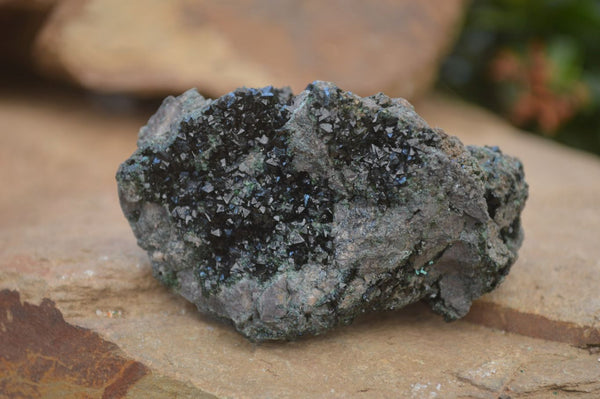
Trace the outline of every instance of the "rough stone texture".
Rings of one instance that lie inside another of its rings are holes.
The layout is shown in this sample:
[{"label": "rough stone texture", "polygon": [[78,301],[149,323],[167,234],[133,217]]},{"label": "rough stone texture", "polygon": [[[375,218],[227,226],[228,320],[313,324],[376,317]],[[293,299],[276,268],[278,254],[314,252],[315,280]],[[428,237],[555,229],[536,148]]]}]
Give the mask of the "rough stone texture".
[{"label": "rough stone texture", "polygon": [[473,111],[473,107],[454,101],[450,107],[448,100],[439,98],[423,103],[419,109],[430,123],[442,125],[451,133],[472,132],[463,138],[470,143],[481,145],[494,142],[508,153],[517,154],[527,166],[527,177],[532,195],[523,214],[523,221],[527,234],[524,246],[519,253],[519,260],[504,283],[496,290],[477,301],[468,316],[469,320],[490,326],[531,336],[566,342],[579,346],[600,345],[600,300],[596,288],[600,282],[600,248],[597,244],[600,230],[600,169],[599,157],[572,150],[551,142],[542,142],[537,138],[511,128],[485,113]]},{"label": "rough stone texture", "polygon": [[[322,336],[285,343],[252,344],[227,325],[200,317],[194,307],[162,286],[153,278],[146,254],[138,247],[120,208],[114,182],[115,166],[135,150],[135,132],[150,116],[110,115],[81,98],[66,97],[54,92],[8,91],[3,84],[0,88],[0,183],[9,189],[0,194],[0,288],[19,289],[22,300],[38,304],[45,297],[51,298],[69,323],[92,329],[104,339],[116,344],[130,357],[169,379],[192,383],[196,388],[222,398],[299,398],[314,397],[453,398],[598,398],[598,392],[589,392],[590,379],[600,366],[599,354],[556,343],[490,329],[461,320],[448,324],[419,304],[396,311],[359,318],[353,325]],[[435,96],[416,106],[429,122],[443,127],[469,144],[498,143],[505,151],[519,156],[526,165],[531,196],[522,216],[527,236],[509,276],[495,292],[473,303],[488,306],[498,300],[502,308],[486,307],[488,313],[509,308],[524,316],[516,330],[538,323],[531,315],[574,324],[578,330],[599,330],[593,323],[598,310],[597,288],[600,284],[600,250],[596,238],[600,233],[600,214],[597,210],[600,187],[589,182],[600,181],[600,159],[517,132],[498,119],[473,107]],[[534,391],[515,394],[492,382],[498,374],[507,383],[528,380]],[[129,390],[139,397],[150,397],[156,387],[145,383],[147,375]],[[538,336],[545,330],[529,328],[528,333]],[[559,380],[555,387],[537,381]],[[498,319],[513,316],[509,313],[496,313]],[[519,366],[537,364],[530,369]]]},{"label": "rough stone texture", "polygon": [[191,87],[198,87],[201,92],[218,96],[242,86],[256,87],[272,84],[279,86],[290,85],[297,92],[316,79],[334,80],[340,85],[363,95],[371,94],[374,88],[384,89],[389,95],[413,98],[425,92],[434,81],[439,61],[452,43],[466,0],[405,0],[397,1],[375,0],[367,2],[359,0],[336,1],[256,0],[239,2],[172,0],[133,0],[125,2],[117,0],[61,0],[38,40],[36,56],[42,71],[50,75],[61,75],[84,87],[99,91],[168,94],[181,92]]},{"label": "rough stone texture", "polygon": [[148,251],[156,278],[195,304],[201,312],[232,321],[238,331],[253,340],[292,339],[305,334],[319,334],[339,324],[347,324],[364,311],[400,308],[424,298],[450,321],[468,313],[472,300],[493,289],[510,270],[522,241],[520,217],[528,193],[521,163],[493,148],[465,147],[458,140],[428,126],[404,99],[391,99],[381,93],[364,99],[324,82],[315,82],[294,98],[287,89],[239,89],[211,102],[192,89],[177,98],[169,97],[139,134],[138,149],[119,169],[117,177],[122,208],[142,248]]},{"label": "rough stone texture", "polygon": [[115,399],[136,396],[134,388],[138,385],[149,395],[152,387],[161,387],[153,392],[159,397],[214,398],[214,396],[204,393],[193,387],[172,379],[152,374],[147,366],[137,361],[127,359],[117,346],[104,340],[97,334],[89,330],[71,325],[65,322],[60,311],[56,309],[52,301],[45,299],[39,306],[21,302],[17,291],[0,290],[0,396],[4,398],[50,398],[54,397],[109,398]]}]

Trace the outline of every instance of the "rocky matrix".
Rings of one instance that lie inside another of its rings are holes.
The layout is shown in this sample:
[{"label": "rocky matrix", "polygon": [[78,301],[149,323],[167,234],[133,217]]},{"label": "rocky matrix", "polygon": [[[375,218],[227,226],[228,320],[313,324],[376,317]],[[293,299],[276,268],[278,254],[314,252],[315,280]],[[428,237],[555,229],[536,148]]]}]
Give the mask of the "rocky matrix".
[{"label": "rocky matrix", "polygon": [[305,334],[319,334],[339,324],[348,324],[358,315],[366,311],[396,309],[422,299],[449,321],[466,315],[473,300],[498,286],[514,262],[523,237],[520,216],[528,194],[521,163],[494,147],[466,147],[457,139],[427,125],[404,99],[391,99],[381,93],[364,99],[326,82],[315,82],[296,97],[287,89],[239,89],[216,100],[205,99],[193,89],[176,98],[168,97],[139,133],[138,150],[120,166],[117,175],[121,204],[141,247],[149,253],[155,277],[196,305],[200,312],[230,320],[240,332],[253,341],[292,339]]}]

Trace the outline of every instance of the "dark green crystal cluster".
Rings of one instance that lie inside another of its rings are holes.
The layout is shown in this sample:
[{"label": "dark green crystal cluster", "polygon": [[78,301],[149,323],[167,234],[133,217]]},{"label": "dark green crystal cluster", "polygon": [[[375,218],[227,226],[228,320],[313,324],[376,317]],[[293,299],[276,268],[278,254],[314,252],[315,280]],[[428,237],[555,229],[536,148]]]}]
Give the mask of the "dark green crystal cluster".
[{"label": "dark green crystal cluster", "polygon": [[216,100],[206,100],[193,89],[176,98],[169,97],[140,133],[137,150],[119,169],[117,176],[122,207],[141,245],[150,255],[155,276],[197,305],[200,311],[231,320],[238,330],[253,340],[288,339],[307,333],[318,334],[337,324],[349,322],[358,314],[371,309],[393,309],[424,298],[450,319],[464,315],[473,299],[497,285],[513,263],[522,238],[519,216],[528,192],[520,162],[489,148],[464,148],[458,140],[428,126],[404,100],[387,98],[383,93],[364,99],[324,82],[315,82],[296,97],[287,88],[239,89]]}]

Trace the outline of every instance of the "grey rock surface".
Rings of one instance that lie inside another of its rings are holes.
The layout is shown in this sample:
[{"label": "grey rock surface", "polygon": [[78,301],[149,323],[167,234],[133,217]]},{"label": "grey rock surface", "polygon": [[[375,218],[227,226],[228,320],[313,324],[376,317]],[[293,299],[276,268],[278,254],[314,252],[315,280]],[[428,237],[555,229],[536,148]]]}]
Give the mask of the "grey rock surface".
[{"label": "grey rock surface", "polygon": [[253,341],[292,339],[305,334],[319,334],[339,324],[347,324],[364,311],[396,309],[422,299],[449,321],[466,315],[474,299],[495,288],[509,271],[523,239],[520,217],[528,193],[521,162],[492,147],[465,147],[458,139],[428,126],[407,101],[378,94],[364,99],[326,82],[315,82],[296,97],[288,89],[239,89],[216,100],[205,99],[194,90],[166,99],[158,111],[140,131],[137,151],[118,168],[117,177],[121,204],[141,247],[149,253],[155,277],[196,305],[200,312],[231,321],[237,330]]}]

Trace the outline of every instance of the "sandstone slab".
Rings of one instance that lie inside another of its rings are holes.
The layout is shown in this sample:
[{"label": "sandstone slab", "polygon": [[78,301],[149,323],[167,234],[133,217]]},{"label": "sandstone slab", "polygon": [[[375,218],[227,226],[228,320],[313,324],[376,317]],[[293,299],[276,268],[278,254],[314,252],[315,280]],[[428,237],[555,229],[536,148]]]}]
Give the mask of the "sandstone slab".
[{"label": "sandstone slab", "polygon": [[63,0],[58,5],[37,40],[36,58],[43,73],[65,77],[86,88],[106,92],[170,94],[181,92],[195,86],[203,93],[219,96],[241,86],[260,87],[270,84],[281,86],[290,85],[296,93],[315,80],[333,80],[341,86],[365,96],[383,88],[389,95],[413,98],[423,93],[434,82],[439,62],[451,43],[465,4],[465,0],[427,1],[404,0],[392,2],[379,0],[366,3],[359,0],[345,1],[279,1],[257,0],[237,2],[176,0],[167,2],[136,0],[125,3],[115,0]]},{"label": "sandstone slab", "polygon": [[[446,323],[418,304],[397,312],[374,314],[357,320],[354,324],[319,337],[281,344],[252,345],[227,325],[197,315],[193,306],[172,294],[153,279],[146,255],[138,246],[120,210],[114,179],[117,165],[135,149],[136,133],[150,115],[117,115],[104,113],[78,97],[22,90],[0,96],[0,182],[6,189],[0,196],[0,289],[19,290],[22,301],[38,304],[49,297],[68,323],[90,329],[123,350],[123,357],[142,364],[152,372],[219,397],[328,397],[490,398],[598,397],[597,376],[599,354],[562,343],[530,338],[465,322]],[[593,329],[593,290],[597,285],[597,250],[593,244],[598,231],[592,199],[599,196],[587,176],[597,176],[598,160],[514,131],[495,118],[474,108],[436,97],[416,106],[427,118],[470,143],[496,142],[524,160],[532,194],[524,215],[525,239],[522,252],[510,275],[496,293],[507,292],[508,297],[490,296],[480,303],[498,303],[502,308]],[[155,387],[143,377],[129,390],[142,398]],[[549,231],[546,219],[563,229]],[[542,297],[542,288],[555,296]],[[520,295],[521,290],[540,294]]]},{"label": "sandstone slab", "polygon": [[112,343],[105,341],[97,334],[89,330],[68,324],[64,320],[61,313],[50,300],[44,299],[39,306],[21,302],[18,291],[0,290],[0,393],[2,397],[15,398],[21,397],[34,398],[48,397],[113,398],[137,397],[136,391],[141,391],[153,397],[156,393],[163,397],[210,398],[214,397],[179,381],[154,374],[142,363],[129,359]]}]

